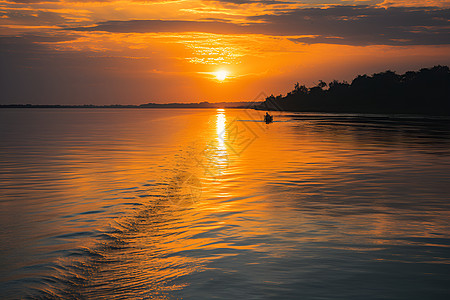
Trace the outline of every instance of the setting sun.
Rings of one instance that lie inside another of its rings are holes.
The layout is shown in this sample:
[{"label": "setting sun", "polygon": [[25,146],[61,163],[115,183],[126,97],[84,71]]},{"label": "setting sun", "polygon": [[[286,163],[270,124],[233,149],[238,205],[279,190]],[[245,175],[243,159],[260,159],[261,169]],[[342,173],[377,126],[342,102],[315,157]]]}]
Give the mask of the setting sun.
[{"label": "setting sun", "polygon": [[228,75],[228,72],[224,70],[220,70],[220,71],[215,72],[216,79],[219,79],[217,80],[222,81],[226,79]]}]

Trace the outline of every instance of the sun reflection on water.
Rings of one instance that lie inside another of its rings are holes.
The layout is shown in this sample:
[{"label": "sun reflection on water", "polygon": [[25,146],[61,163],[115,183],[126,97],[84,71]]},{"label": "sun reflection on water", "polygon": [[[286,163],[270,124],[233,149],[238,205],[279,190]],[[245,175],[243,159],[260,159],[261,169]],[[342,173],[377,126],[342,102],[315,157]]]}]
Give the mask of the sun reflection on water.
[{"label": "sun reflection on water", "polygon": [[217,109],[216,120],[216,128],[218,145],[218,149],[222,150],[226,150],[225,141],[226,118],[225,113],[225,109]]},{"label": "sun reflection on water", "polygon": [[217,180],[222,175],[229,164],[229,160],[227,148],[226,143],[226,113],[225,109],[217,109],[216,116],[215,115],[216,134],[207,145],[205,153],[205,158],[208,163],[208,169],[207,171],[213,180]]}]

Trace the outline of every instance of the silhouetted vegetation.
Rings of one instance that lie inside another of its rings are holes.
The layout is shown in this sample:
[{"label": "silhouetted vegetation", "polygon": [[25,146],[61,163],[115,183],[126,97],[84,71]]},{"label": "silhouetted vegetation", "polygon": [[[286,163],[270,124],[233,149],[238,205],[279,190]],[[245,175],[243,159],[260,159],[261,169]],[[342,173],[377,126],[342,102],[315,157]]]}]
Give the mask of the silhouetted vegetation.
[{"label": "silhouetted vegetation", "polygon": [[269,110],[279,110],[309,112],[334,112],[357,113],[389,113],[414,114],[450,115],[450,69],[446,66],[436,66],[432,68],[425,68],[416,72],[410,71],[400,75],[392,71],[373,74],[372,76],[364,75],[357,76],[351,83],[334,80],[328,84],[321,80],[316,86],[308,88],[304,85],[296,83],[293,90],[286,95],[270,96],[256,109]]}]

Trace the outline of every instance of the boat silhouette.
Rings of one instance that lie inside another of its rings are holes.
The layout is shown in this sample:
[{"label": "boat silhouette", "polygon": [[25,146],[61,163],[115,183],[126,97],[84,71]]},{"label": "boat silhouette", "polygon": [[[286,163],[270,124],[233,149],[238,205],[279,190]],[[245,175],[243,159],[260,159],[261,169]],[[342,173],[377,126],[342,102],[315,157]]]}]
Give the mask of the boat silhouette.
[{"label": "boat silhouette", "polygon": [[272,123],[273,121],[273,116],[266,112],[265,117],[264,115],[264,120],[266,123],[267,124]]}]

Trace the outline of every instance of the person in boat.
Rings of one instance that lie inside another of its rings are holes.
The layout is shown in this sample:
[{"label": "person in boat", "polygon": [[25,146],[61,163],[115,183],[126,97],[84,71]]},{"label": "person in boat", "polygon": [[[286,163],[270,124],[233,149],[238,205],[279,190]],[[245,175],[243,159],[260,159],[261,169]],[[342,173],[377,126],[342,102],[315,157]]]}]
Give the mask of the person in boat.
[{"label": "person in boat", "polygon": [[264,121],[267,122],[272,122],[273,120],[273,118],[267,111],[264,117]]}]

